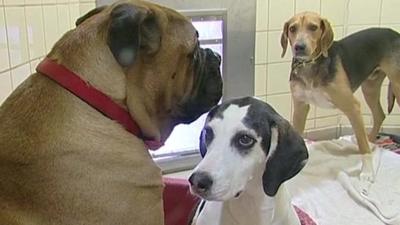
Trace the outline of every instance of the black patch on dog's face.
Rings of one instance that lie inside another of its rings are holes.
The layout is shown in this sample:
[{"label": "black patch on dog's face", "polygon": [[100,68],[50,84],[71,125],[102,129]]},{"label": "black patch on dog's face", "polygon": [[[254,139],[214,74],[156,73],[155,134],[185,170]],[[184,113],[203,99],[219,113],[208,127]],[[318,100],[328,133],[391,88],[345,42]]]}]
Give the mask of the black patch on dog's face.
[{"label": "black patch on dog's face", "polygon": [[242,131],[238,131],[231,139],[231,146],[235,148],[241,155],[247,155],[252,149],[257,142],[256,139],[256,137],[254,137],[250,134],[248,132]]},{"label": "black patch on dog's face", "polygon": [[262,137],[261,146],[267,156],[270,147],[271,127],[276,126],[273,116],[277,113],[272,107],[265,103],[255,99],[249,99],[250,106],[247,113],[246,117],[242,120],[243,124],[249,128],[254,130],[258,136]]},{"label": "black patch on dog's face", "polygon": [[224,118],[223,114],[226,109],[232,104],[238,105],[240,107],[247,105],[249,105],[252,98],[250,97],[245,97],[241,98],[235,99],[228,101],[227,101],[222,104],[216,106],[212,108],[208,114],[207,118],[207,122],[213,120],[214,118],[218,118],[222,119]]},{"label": "black patch on dog's face", "polygon": [[[243,124],[250,129],[252,129],[256,132],[258,136],[263,137],[271,137],[270,128],[272,126],[276,126],[275,119],[276,121],[275,115],[279,114],[269,105],[261,101],[251,97],[242,97],[244,98],[239,98],[228,101],[220,105],[213,108],[208,115],[207,120],[208,122],[215,118],[219,118],[223,119],[223,114],[226,109],[232,104],[241,107],[249,105],[249,108],[245,118],[242,119]],[[262,138],[261,146],[267,155],[270,145],[270,138]]]},{"label": "black patch on dog's face", "polygon": [[[245,97],[228,101],[219,106],[215,107],[207,119],[209,121],[216,117],[223,118],[222,114],[232,104],[242,107],[248,105],[249,107],[246,115],[242,120],[243,124],[250,129],[255,131],[258,136],[261,137],[261,147],[267,157],[266,167],[263,176],[263,184],[264,192],[269,196],[273,196],[277,193],[278,189],[283,182],[293,177],[303,168],[308,157],[308,153],[303,138],[296,132],[294,130],[291,125],[274,110],[270,105],[266,103],[251,97]],[[272,155],[269,155],[271,144],[272,129],[276,129],[278,133],[276,148]],[[248,149],[246,149],[242,152],[245,154]],[[206,151],[206,146],[202,149]],[[240,150],[242,150],[236,146],[234,147]],[[230,142],[233,143],[235,138]]]},{"label": "black patch on dog's face", "polygon": [[223,113],[229,105],[230,104],[220,104],[222,105],[218,105],[212,108],[208,114],[206,121],[207,122],[211,121],[212,119],[217,118],[223,119]]},{"label": "black patch on dog's face", "polygon": [[209,145],[214,138],[214,133],[211,127],[207,126],[204,128],[205,136],[205,142],[207,146]]}]

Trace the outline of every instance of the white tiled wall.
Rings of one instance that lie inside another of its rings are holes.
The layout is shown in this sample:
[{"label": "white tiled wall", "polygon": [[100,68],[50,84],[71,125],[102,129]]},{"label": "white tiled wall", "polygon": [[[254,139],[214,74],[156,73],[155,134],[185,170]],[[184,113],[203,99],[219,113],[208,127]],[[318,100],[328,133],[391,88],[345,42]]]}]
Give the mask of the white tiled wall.
[{"label": "white tiled wall", "polygon": [[[307,10],[319,12],[330,21],[335,31],[335,38],[339,39],[343,36],[368,27],[374,26],[391,27],[396,30],[400,31],[400,0],[394,0],[257,0],[256,40],[255,95],[269,102],[283,115],[288,119],[291,119],[292,110],[291,99],[289,91],[288,81],[291,54],[289,50],[285,57],[281,59],[280,35],[284,22],[296,12]],[[76,18],[95,7],[95,0],[0,0],[0,103],[33,71],[40,60],[51,48],[56,40],[66,31],[74,26]],[[312,107],[308,117],[306,126],[308,130],[327,127],[332,127],[349,123],[337,110],[328,110]],[[395,125],[400,126],[400,110],[396,105],[394,111],[383,123],[390,126]],[[371,117],[362,97],[358,91],[357,93],[363,106],[364,117],[366,124],[371,124]],[[387,83],[386,81],[382,91],[381,102],[386,111],[386,99]]]},{"label": "white tiled wall", "polygon": [[[255,95],[273,105],[277,111],[289,120],[291,119],[292,107],[288,81],[289,77],[291,54],[290,49],[286,54],[285,58],[281,58],[280,36],[284,23],[297,12],[306,11],[314,11],[320,14],[329,20],[334,30],[335,35],[335,39],[340,39],[344,36],[368,27],[390,27],[400,32],[400,0],[257,0],[256,40],[255,77]],[[322,109],[311,106],[306,125],[306,130],[310,131],[330,127],[334,127],[338,128],[342,125],[349,125],[348,119],[336,110]],[[387,117],[384,123],[385,126],[400,126],[400,111],[397,105],[391,115]],[[363,115],[366,125],[372,125],[372,118],[363,98],[360,90],[355,93],[362,105]],[[381,101],[385,112],[387,107],[386,101],[387,85],[386,80],[382,89]]]},{"label": "white tiled wall", "polygon": [[74,27],[75,21],[78,17],[95,7],[95,0],[0,0],[0,104],[4,101],[11,92],[25,79],[34,71],[36,66],[51,48],[56,41],[68,30]]}]

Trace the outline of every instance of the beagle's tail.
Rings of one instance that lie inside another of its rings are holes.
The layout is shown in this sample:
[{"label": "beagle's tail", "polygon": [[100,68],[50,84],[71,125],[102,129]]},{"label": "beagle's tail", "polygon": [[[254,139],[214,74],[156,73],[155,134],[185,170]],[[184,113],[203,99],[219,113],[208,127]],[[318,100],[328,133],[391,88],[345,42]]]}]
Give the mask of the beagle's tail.
[{"label": "beagle's tail", "polygon": [[395,96],[392,89],[393,88],[391,82],[389,82],[387,95],[388,107],[388,114],[390,114],[391,113],[394,106],[395,98]]}]

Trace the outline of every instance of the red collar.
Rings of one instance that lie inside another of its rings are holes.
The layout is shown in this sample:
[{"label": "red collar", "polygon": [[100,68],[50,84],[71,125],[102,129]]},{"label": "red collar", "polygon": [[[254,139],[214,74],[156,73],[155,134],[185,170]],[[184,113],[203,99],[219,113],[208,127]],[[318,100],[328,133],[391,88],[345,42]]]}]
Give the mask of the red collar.
[{"label": "red collar", "polygon": [[138,125],[132,118],[128,111],[117,104],[109,97],[83,80],[77,75],[63,66],[48,58],[45,58],[36,68],[37,72],[47,76],[72,93],[79,98],[111,119],[116,121],[126,128],[125,129],[134,135],[144,140],[145,143],[150,150],[155,150],[161,147],[164,143],[152,140],[145,140]]}]

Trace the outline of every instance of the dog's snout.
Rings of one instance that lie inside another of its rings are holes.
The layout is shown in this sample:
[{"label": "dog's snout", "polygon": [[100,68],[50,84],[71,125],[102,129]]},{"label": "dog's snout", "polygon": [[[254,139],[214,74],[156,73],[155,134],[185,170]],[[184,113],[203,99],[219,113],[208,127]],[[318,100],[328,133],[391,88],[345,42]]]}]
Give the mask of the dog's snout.
[{"label": "dog's snout", "polygon": [[222,59],[221,55],[216,52],[213,52],[214,54],[218,59],[218,60],[220,64]]},{"label": "dog's snout", "polygon": [[216,57],[218,61],[219,66],[221,63],[222,58],[221,55],[211,49],[207,48],[206,47],[205,52],[208,54],[206,55],[210,55]]},{"label": "dog's snout", "polygon": [[194,172],[189,178],[189,182],[193,188],[199,192],[204,192],[208,191],[211,187],[213,183],[213,181],[211,177],[208,173],[204,172]]},{"label": "dog's snout", "polygon": [[306,45],[303,43],[299,43],[295,44],[294,48],[296,52],[304,52],[306,49]]}]

